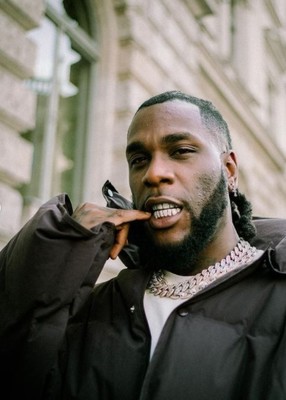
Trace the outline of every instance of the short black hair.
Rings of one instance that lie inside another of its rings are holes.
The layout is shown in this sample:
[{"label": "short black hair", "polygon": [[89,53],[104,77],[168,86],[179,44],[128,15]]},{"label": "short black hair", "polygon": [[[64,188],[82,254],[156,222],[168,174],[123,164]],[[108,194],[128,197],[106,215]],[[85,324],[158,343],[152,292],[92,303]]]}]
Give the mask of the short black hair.
[{"label": "short black hair", "polygon": [[219,111],[215,107],[212,102],[193,96],[187,94],[176,90],[161,93],[150,98],[142,103],[137,110],[137,112],[141,109],[147,107],[158,104],[170,101],[178,100],[187,102],[196,105],[199,109],[203,124],[209,132],[213,135],[215,134],[217,139],[222,146],[226,146],[225,151],[232,149],[232,142],[228,126],[226,122]]}]

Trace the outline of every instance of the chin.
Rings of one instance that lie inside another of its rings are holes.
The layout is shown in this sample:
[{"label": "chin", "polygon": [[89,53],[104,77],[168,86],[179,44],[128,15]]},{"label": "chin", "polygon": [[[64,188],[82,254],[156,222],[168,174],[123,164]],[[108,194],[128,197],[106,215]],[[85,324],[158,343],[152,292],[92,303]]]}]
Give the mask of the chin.
[{"label": "chin", "polygon": [[164,234],[162,235],[157,235],[152,237],[151,240],[152,243],[155,248],[161,249],[167,247],[165,246],[177,247],[175,246],[180,246],[184,241],[184,239],[185,237],[181,235],[172,235]]}]

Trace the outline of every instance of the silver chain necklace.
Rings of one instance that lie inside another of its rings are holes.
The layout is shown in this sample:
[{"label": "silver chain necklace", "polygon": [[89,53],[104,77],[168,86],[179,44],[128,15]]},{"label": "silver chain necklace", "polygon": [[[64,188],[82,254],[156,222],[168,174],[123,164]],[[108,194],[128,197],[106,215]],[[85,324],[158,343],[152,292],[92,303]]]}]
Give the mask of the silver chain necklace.
[{"label": "silver chain necklace", "polygon": [[206,287],[213,282],[227,273],[236,269],[253,260],[256,254],[257,249],[241,238],[240,238],[236,246],[225,258],[197,274],[188,278],[187,280],[174,284],[167,284],[164,272],[161,270],[154,272],[147,287],[150,293],[156,296],[167,297],[173,299],[188,299],[194,296],[198,292]]}]

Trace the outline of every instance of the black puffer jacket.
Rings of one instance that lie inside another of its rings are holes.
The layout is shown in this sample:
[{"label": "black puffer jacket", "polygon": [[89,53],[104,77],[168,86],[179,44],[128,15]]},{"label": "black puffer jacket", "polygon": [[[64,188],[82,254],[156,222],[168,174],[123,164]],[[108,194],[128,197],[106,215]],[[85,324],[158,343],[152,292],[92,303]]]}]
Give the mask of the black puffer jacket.
[{"label": "black puffer jacket", "polygon": [[286,275],[286,221],[257,219],[258,234],[254,241],[258,247],[265,249],[265,253],[255,264],[234,273],[230,278],[203,291],[174,311],[168,319],[151,362],[149,362],[150,335],[143,307],[143,294],[150,275],[142,269],[124,269],[117,278],[92,288],[106,260],[114,238],[114,226],[107,223],[97,227],[91,232],[78,225],[70,216],[72,210],[67,197],[62,195],[45,204],[36,215],[1,252],[0,293],[0,371],[2,391],[8,389],[7,399],[60,399],[143,400],[190,399],[201,400],[213,398],[217,400],[281,400],[286,398]]}]

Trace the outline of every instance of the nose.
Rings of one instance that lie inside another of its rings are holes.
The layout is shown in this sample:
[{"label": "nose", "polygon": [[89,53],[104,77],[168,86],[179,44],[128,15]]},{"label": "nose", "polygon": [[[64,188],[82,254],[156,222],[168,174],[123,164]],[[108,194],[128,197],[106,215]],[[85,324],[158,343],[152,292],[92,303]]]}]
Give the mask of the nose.
[{"label": "nose", "polygon": [[151,160],[145,173],[142,180],[145,186],[149,187],[156,186],[163,184],[172,184],[174,181],[174,174],[171,168],[171,167],[167,161],[160,157],[156,157]]}]

